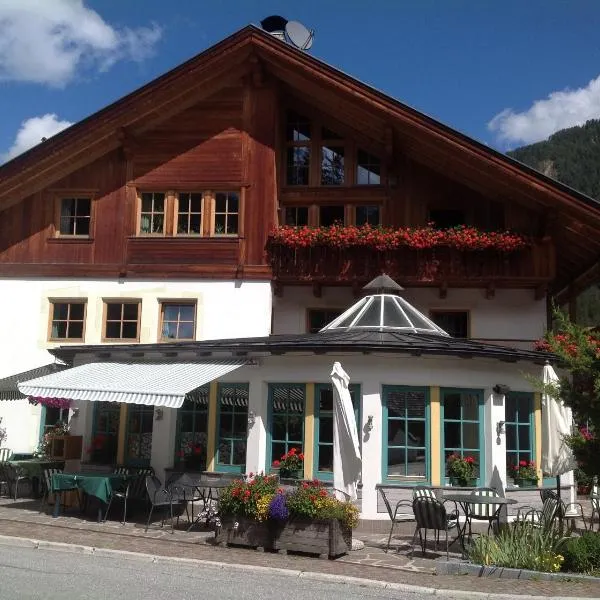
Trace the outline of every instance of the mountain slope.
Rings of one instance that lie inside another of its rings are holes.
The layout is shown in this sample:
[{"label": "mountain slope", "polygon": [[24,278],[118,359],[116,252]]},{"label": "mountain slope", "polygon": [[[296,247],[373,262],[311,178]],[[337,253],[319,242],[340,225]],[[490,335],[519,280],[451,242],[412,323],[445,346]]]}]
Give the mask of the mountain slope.
[{"label": "mountain slope", "polygon": [[548,140],[520,148],[507,153],[511,157],[591,197],[600,200],[600,120],[590,120],[582,126],[562,130],[552,135]]}]

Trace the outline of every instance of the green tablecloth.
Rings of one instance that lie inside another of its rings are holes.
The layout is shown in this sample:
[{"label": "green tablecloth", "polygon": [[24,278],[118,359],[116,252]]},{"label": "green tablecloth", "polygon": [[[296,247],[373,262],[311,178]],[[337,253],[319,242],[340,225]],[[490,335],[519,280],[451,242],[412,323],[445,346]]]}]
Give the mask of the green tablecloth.
[{"label": "green tablecloth", "polygon": [[131,476],[120,474],[86,473],[60,473],[52,475],[52,492],[58,492],[79,489],[98,498],[107,504],[112,494],[113,487],[118,487],[128,480]]},{"label": "green tablecloth", "polygon": [[42,480],[43,470],[49,468],[64,468],[64,461],[57,461],[45,459],[29,459],[27,460],[14,460],[8,461],[8,464],[20,471],[24,475],[30,477],[35,477]]}]

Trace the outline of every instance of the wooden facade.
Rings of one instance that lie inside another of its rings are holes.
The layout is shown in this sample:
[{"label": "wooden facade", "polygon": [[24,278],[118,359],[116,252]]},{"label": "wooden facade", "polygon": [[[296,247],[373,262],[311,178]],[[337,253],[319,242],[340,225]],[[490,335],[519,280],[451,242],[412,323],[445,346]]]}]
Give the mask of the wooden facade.
[{"label": "wooden facade", "polygon": [[[384,269],[403,284],[493,288],[500,287],[532,288],[537,295],[564,290],[596,264],[600,255],[600,209],[597,204],[383,95],[253,27],[248,27],[132,94],[0,167],[0,276],[31,277],[274,279],[280,284],[349,284],[366,281]],[[531,248],[507,261],[487,254],[484,261],[454,256],[443,257],[435,270],[424,273],[423,254],[386,256],[357,251],[338,258],[323,252],[305,253],[300,261],[282,249],[267,249],[269,231],[284,220],[286,208],[306,208],[307,224],[318,225],[322,207],[343,207],[343,218],[348,225],[356,222],[357,207],[378,206],[380,224],[391,227],[426,225],[433,211],[461,211],[467,223],[489,230],[507,228],[532,238]],[[61,233],[61,203],[66,198],[91,199],[89,234],[81,236]],[[286,176],[291,146],[312,145],[306,184],[292,186]],[[180,232],[181,193],[201,195],[202,231]],[[322,149],[340,151],[345,175],[336,185],[324,185],[318,175]],[[157,230],[144,231],[139,222],[145,194],[158,194],[163,212]],[[289,142],[289,112],[300,114],[314,125],[309,141]],[[223,233],[218,226],[219,194],[229,193],[240,200],[224,218],[235,219],[235,233]],[[360,153],[377,158],[380,181],[364,186],[356,175]]]}]

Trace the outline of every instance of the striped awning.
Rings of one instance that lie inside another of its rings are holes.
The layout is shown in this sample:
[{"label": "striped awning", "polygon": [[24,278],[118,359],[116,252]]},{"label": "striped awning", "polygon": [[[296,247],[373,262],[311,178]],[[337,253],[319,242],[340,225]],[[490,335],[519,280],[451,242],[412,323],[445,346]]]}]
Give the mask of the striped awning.
[{"label": "striped awning", "polygon": [[68,369],[64,371],[17,384],[19,391],[26,396],[49,398],[64,398],[76,400],[105,401],[151,405],[176,408],[181,407],[187,394],[208,383],[243,366],[245,360],[228,360],[204,362],[170,362],[166,361],[146,362],[99,362],[86,364]]},{"label": "striped awning", "polygon": [[66,365],[58,363],[52,363],[32,369],[1,379],[0,380],[0,400],[19,400],[26,399],[28,396],[20,392],[17,386],[19,382],[24,382],[60,371],[67,369]]}]

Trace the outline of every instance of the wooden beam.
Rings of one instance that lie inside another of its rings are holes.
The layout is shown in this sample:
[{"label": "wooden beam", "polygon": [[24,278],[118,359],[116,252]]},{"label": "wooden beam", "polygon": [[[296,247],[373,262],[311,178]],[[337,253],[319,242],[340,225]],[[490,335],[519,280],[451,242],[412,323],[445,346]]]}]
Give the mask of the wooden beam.
[{"label": "wooden beam", "polygon": [[577,295],[591,285],[600,282],[600,256],[591,263],[587,265],[579,274],[569,280],[558,281],[556,287],[557,290],[554,295],[556,305],[562,305],[568,302],[573,295]]}]

